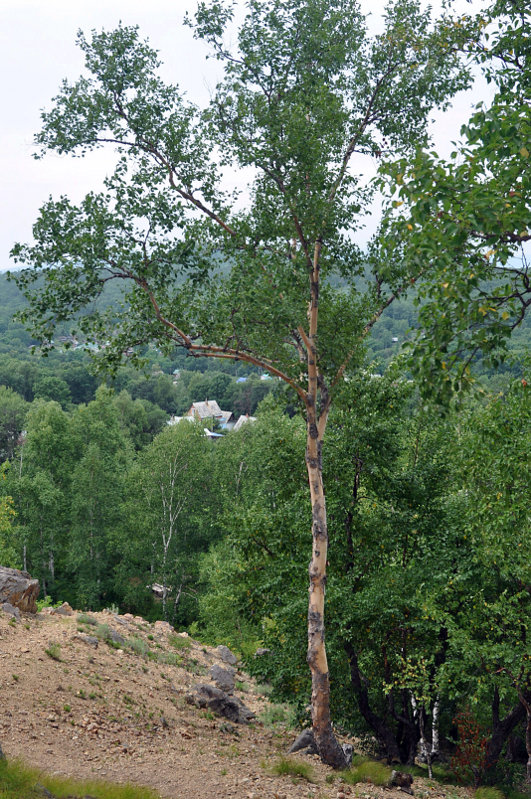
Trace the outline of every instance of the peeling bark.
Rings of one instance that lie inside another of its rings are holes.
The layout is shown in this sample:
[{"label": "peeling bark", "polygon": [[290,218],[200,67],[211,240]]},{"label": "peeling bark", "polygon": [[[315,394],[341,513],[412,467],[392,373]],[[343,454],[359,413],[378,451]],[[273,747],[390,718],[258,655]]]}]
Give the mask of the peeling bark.
[{"label": "peeling bark", "polygon": [[347,764],[345,753],[335,738],[330,717],[330,681],[325,647],[324,624],[324,608],[328,538],[325,499],[322,477],[321,448],[316,426],[309,418],[308,423],[307,452],[306,457],[312,504],[312,537],[313,545],[309,571],[308,646],[307,660],[312,674],[312,726],[316,744],[322,761],[335,768],[346,768]]}]

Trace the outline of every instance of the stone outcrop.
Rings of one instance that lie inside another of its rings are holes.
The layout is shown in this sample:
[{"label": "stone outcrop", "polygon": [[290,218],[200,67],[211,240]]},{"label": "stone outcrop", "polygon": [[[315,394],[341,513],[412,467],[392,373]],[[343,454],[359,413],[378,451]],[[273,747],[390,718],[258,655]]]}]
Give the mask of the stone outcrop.
[{"label": "stone outcrop", "polygon": [[[302,751],[306,754],[319,754],[313,731],[310,727],[303,730],[291,746],[288,751],[289,754],[299,751]],[[342,743],[341,746],[343,750],[348,767],[351,765],[353,756],[353,748],[351,744],[346,743]]]},{"label": "stone outcrop", "polygon": [[224,668],[217,664],[214,664],[210,669],[209,674],[211,678],[221,690],[230,693],[232,693],[235,687],[235,671],[232,667]]},{"label": "stone outcrop", "polygon": [[36,600],[39,593],[39,582],[26,572],[6,567],[0,566],[0,603],[8,603],[23,612],[36,613],[37,611]]},{"label": "stone outcrop", "polygon": [[220,689],[214,686],[206,684],[197,684],[193,686],[191,693],[186,696],[186,700],[189,704],[193,704],[198,707],[208,709],[217,715],[222,716],[235,723],[249,723],[256,715],[237,698],[229,695]]},{"label": "stone outcrop", "polygon": [[237,662],[237,658],[227,646],[223,645],[219,645],[217,648],[217,652],[221,660],[225,663],[229,665],[235,665]]}]

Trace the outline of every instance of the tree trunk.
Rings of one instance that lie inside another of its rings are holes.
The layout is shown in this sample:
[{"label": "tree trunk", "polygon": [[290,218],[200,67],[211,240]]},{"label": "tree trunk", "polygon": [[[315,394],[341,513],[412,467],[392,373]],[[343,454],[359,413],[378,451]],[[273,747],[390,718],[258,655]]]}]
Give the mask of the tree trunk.
[{"label": "tree trunk", "polygon": [[526,748],[528,757],[526,771],[526,781],[531,785],[531,705],[527,702],[526,709],[527,718],[526,723]]},{"label": "tree trunk", "polygon": [[524,718],[526,714],[525,708],[521,701],[501,720],[499,718],[499,696],[496,690],[493,700],[492,707],[493,722],[491,738],[488,740],[486,753],[487,767],[489,768],[495,765],[499,758],[506,740],[513,730]]},{"label": "tree trunk", "polygon": [[396,738],[391,728],[387,725],[385,721],[374,713],[370,707],[368,694],[366,686],[363,684],[358,664],[357,654],[354,648],[350,642],[344,642],[343,646],[349,659],[351,682],[355,694],[357,699],[359,709],[364,719],[374,732],[378,740],[383,746],[386,752],[387,759],[391,763],[401,763],[401,757]]},{"label": "tree trunk", "polygon": [[439,724],[440,702],[438,696],[433,703],[432,716],[432,731],[431,754],[431,758],[432,760],[439,757],[440,750],[439,735]]},{"label": "tree trunk", "polygon": [[333,732],[330,715],[330,686],[324,636],[324,607],[328,537],[325,498],[322,477],[321,442],[311,410],[308,416],[308,427],[306,460],[310,487],[312,510],[312,534],[313,542],[312,557],[309,568],[308,650],[307,659],[312,675],[312,723],[315,740],[321,758],[326,764],[339,769],[347,767],[346,757]]}]

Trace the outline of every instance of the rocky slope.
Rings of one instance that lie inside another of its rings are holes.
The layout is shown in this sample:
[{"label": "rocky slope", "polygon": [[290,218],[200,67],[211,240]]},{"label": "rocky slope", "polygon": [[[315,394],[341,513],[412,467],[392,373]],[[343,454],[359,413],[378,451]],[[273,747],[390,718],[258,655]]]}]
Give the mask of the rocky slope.
[{"label": "rocky slope", "polygon": [[[55,613],[22,616],[20,622],[0,611],[0,739],[7,758],[22,757],[27,763],[51,772],[83,778],[103,777],[120,782],[129,781],[157,788],[162,797],[194,799],[240,797],[247,799],[298,799],[316,796],[332,799],[350,794],[365,797],[380,795],[402,797],[397,791],[358,785],[354,787],[325,781],[330,772],[315,756],[295,755],[312,763],[316,780],[314,784],[287,776],[273,776],[268,769],[288,747],[294,736],[281,726],[269,727],[260,720],[269,703],[251,679],[235,668],[235,695],[258,717],[249,724],[234,724],[186,701],[194,683],[215,684],[209,676],[228,669],[221,650],[205,647],[161,622],[151,625],[140,618],[106,612],[88,615],[66,611],[66,615]],[[443,795],[431,786],[417,795]]]}]

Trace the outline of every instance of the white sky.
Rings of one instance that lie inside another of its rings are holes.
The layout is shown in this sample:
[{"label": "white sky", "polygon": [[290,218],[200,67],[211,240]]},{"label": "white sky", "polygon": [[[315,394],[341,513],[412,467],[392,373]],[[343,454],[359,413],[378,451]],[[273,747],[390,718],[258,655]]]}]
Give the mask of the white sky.
[{"label": "white sky", "polygon": [[[40,129],[40,109],[49,108],[63,78],[74,81],[83,69],[83,55],[75,44],[76,30],[113,29],[120,21],[126,25],[138,24],[143,38],[148,37],[152,46],[159,50],[164,64],[163,75],[168,81],[179,84],[196,103],[203,104],[215,85],[219,67],[213,59],[205,60],[207,50],[203,44],[194,40],[190,29],[181,24],[186,11],[193,12],[197,0],[55,0],[0,0],[0,97],[2,122],[0,128],[0,272],[10,267],[9,250],[16,241],[31,241],[31,227],[43,202],[51,195],[66,194],[76,202],[91,188],[98,188],[105,173],[111,171],[114,157],[101,151],[82,160],[51,154],[38,161],[32,158],[34,133]],[[467,119],[472,102],[478,102],[477,92],[456,99],[454,111],[438,116],[435,132],[437,150],[445,155],[449,152],[451,140],[457,137],[460,125]],[[366,0],[365,4],[375,16],[384,4],[382,0]]]}]

